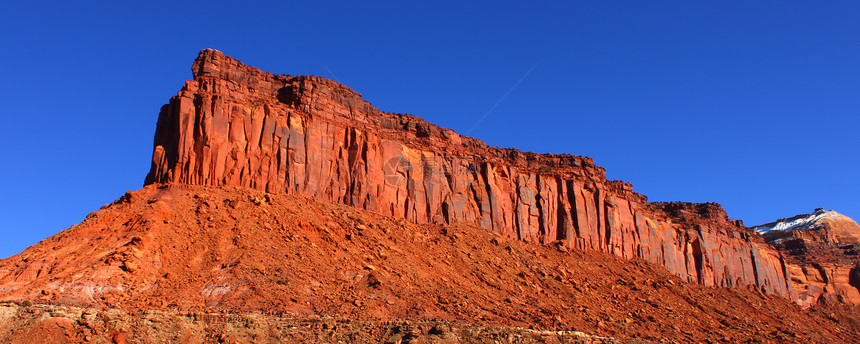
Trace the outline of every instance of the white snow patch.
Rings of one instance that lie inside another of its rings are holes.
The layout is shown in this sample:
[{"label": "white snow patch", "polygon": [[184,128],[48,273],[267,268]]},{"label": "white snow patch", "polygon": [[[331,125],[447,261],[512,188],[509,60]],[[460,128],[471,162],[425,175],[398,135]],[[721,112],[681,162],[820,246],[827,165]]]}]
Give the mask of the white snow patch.
[{"label": "white snow patch", "polygon": [[835,218],[844,217],[844,215],[832,210],[826,211],[819,208],[814,213],[804,216],[800,216],[792,218],[778,220],[778,221],[762,225],[751,227],[751,229],[763,235],[770,232],[798,230],[809,230],[820,220],[827,218]]}]

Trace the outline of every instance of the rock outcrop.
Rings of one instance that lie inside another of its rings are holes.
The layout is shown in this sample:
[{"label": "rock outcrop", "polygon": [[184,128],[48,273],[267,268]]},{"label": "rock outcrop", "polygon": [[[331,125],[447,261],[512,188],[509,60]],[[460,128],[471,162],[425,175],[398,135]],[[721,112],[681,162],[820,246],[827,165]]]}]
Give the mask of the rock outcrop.
[{"label": "rock outcrop", "polygon": [[247,187],[276,194],[301,194],[321,201],[336,202],[417,223],[472,223],[508,237],[535,243],[559,242],[571,248],[608,252],[626,258],[640,258],[666,267],[672,273],[688,281],[715,286],[755,286],[764,292],[788,296],[792,287],[781,255],[738,221],[730,220],[718,204],[650,203],[626,182],[606,180],[604,169],[595,165],[591,158],[568,155],[538,154],[491,147],[480,141],[431,124],[415,116],[381,112],[348,87],[321,77],[270,74],[245,65],[213,49],[201,51],[192,68],[194,78],[160,111],[154,145],[153,164],[145,182]]},{"label": "rock outcrop", "polygon": [[816,209],[812,214],[803,214],[751,228],[762,234],[766,241],[781,251],[787,262],[787,272],[793,283],[791,298],[803,306],[808,306],[822,302],[836,302],[860,305],[860,226],[853,219],[831,210]]}]

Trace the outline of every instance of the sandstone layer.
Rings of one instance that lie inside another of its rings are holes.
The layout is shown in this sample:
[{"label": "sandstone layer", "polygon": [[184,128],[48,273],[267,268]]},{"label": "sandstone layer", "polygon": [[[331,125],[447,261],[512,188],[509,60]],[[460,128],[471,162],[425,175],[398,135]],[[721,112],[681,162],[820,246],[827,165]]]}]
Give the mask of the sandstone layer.
[{"label": "sandstone layer", "polygon": [[487,146],[482,142],[436,126],[412,115],[380,112],[349,87],[321,77],[270,74],[245,65],[215,50],[203,50],[192,66],[193,77],[160,113],[155,137],[152,167],[145,183],[176,183],[215,186],[242,186],[276,194],[299,194],[323,201],[340,203],[421,224],[472,223],[510,238],[537,243],[560,242],[572,248],[607,252],[627,259],[638,258],[661,265],[686,281],[712,286],[753,286],[765,292],[789,297],[791,285],[782,256],[737,221],[730,220],[718,204],[650,204],[626,182],[606,180],[604,170],[587,157],[529,153]]}]

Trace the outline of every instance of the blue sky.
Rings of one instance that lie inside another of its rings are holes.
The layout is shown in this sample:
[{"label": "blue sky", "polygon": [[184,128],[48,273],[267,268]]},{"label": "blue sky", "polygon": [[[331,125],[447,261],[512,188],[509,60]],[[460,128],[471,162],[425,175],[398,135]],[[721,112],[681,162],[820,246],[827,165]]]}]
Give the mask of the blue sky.
[{"label": "blue sky", "polygon": [[237,2],[7,2],[0,5],[0,57],[3,163],[0,172],[0,258],[11,255],[74,224],[128,190],[139,189],[148,170],[158,111],[190,76],[191,63],[201,48],[214,48],[264,70],[282,74],[311,74],[333,78],[355,89],[381,110],[414,114],[496,146],[589,156],[606,169],[609,178],[627,181],[653,201],[721,202],[732,217],[753,225],[825,207],[860,220],[860,155],[857,136],[860,120],[860,1],[572,1],[562,4],[546,2],[435,2],[431,5],[413,5],[400,2],[280,2],[245,4]]}]

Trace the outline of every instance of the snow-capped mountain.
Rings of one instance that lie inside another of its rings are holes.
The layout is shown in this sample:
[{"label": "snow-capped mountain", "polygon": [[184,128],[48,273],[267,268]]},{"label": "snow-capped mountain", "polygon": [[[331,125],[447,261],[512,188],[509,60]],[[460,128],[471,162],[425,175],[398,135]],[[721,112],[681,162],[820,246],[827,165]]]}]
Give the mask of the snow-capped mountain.
[{"label": "snow-capped mountain", "polygon": [[804,214],[795,216],[790,218],[782,219],[769,223],[752,227],[750,228],[762,235],[772,232],[777,231],[804,230],[815,229],[816,224],[818,224],[820,220],[827,218],[847,218],[847,217],[835,211],[831,210],[826,211],[822,208],[818,208],[811,214]]},{"label": "snow-capped mountain", "polygon": [[839,302],[860,305],[860,226],[852,219],[833,210],[826,210],[818,208],[813,213],[794,216],[750,228],[763,235],[765,241],[780,251],[786,263],[785,268],[792,281],[792,296],[801,305],[808,306],[821,302]]},{"label": "snow-capped mountain", "polygon": [[[860,242],[860,226],[852,219],[835,211],[819,208],[810,214],[803,214],[750,228],[761,234],[772,244],[780,242],[790,237],[802,237],[818,241],[836,243],[849,243],[854,244]],[[790,234],[797,231],[811,232],[809,234]],[[814,234],[812,232],[819,232]]]}]

